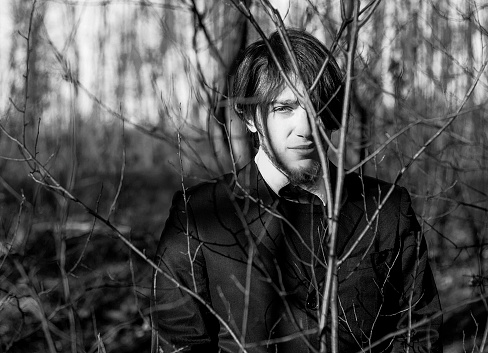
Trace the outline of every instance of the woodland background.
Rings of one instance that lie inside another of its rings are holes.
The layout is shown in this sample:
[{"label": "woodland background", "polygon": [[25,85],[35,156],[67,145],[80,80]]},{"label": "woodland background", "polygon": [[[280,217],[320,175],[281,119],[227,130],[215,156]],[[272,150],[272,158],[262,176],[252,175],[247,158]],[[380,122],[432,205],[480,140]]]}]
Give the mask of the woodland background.
[{"label": "woodland background", "polygon": [[[0,352],[70,351],[75,352],[126,352],[148,350],[150,335],[148,300],[152,270],[135,249],[152,258],[175,190],[217,176],[249,161],[253,152],[244,128],[229,109],[228,93],[232,63],[240,49],[260,37],[232,1],[174,0],[71,0],[3,0],[0,17]],[[360,29],[355,59],[347,164],[350,169],[367,159],[362,171],[393,182],[402,166],[410,166],[399,182],[410,190],[418,217],[429,244],[430,256],[445,313],[445,352],[479,351],[486,343],[488,306],[485,299],[474,301],[486,292],[488,264],[488,163],[488,71],[484,70],[488,57],[488,4],[482,0],[385,0],[360,3],[370,16]],[[272,1],[288,26],[305,28],[334,49],[338,61],[344,66],[347,31],[336,39],[342,21],[340,0]],[[275,28],[259,0],[243,0],[266,35]],[[426,150],[410,165],[411,158],[428,142]]]}]

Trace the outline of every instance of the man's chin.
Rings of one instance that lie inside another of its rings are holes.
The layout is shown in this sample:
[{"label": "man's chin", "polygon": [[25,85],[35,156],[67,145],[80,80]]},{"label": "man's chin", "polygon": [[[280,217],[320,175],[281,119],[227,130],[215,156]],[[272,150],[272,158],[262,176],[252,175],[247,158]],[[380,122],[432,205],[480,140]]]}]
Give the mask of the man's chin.
[{"label": "man's chin", "polygon": [[306,163],[303,165],[293,168],[287,169],[287,175],[291,183],[297,185],[312,185],[316,183],[320,176],[321,166],[319,162],[315,161],[312,163]]}]

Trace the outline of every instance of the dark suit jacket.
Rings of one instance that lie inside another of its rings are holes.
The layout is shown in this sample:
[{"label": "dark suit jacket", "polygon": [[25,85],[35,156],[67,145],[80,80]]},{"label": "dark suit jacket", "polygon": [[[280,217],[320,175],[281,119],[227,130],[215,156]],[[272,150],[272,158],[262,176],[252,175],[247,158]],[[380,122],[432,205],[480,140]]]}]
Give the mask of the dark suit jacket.
[{"label": "dark suit jacket", "polygon": [[[325,277],[327,253],[327,226],[323,206],[297,204],[277,196],[263,180],[254,163],[250,163],[235,176],[231,174],[175,194],[172,207],[157,252],[157,262],[166,275],[157,274],[154,278],[153,319],[155,330],[153,345],[163,347],[164,353],[178,347],[200,352],[239,351],[235,338],[250,352],[308,352],[319,346],[317,324]],[[380,341],[372,351],[401,351],[410,344],[410,351],[441,351],[439,336],[441,316],[407,333],[392,335],[398,330],[440,311],[440,305],[434,281],[427,259],[427,249],[405,189],[396,186],[376,219],[368,226],[368,221],[393,185],[371,178],[351,174],[346,177],[339,223],[337,251],[339,255],[346,253],[356,241],[356,247],[338,269],[338,296],[339,352],[356,352]],[[364,237],[359,236],[368,227]],[[188,290],[198,296],[188,295]]]}]

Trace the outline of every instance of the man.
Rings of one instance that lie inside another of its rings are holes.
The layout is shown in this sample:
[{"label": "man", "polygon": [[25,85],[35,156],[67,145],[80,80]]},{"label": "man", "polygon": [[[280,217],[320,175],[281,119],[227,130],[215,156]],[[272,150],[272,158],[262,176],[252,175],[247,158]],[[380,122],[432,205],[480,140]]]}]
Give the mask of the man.
[{"label": "man", "polygon": [[[324,62],[328,60],[325,70],[309,95],[326,136],[339,126],[343,100],[342,75],[333,57],[317,39],[304,31],[288,30],[287,34],[299,68],[297,73],[278,33],[273,33],[266,42],[261,40],[249,46],[239,59],[234,79],[235,110],[257,137],[259,148],[254,160],[239,171],[175,194],[172,207],[157,252],[157,262],[162,272],[155,275],[153,321],[155,330],[153,349],[201,352],[313,352],[318,350],[321,336],[318,325],[327,267],[328,237],[327,202],[317,144],[312,137],[312,127],[302,98],[313,84]],[[345,177],[338,231],[337,255],[349,254],[338,268],[338,352],[357,352],[363,349],[377,351],[441,351],[439,336],[440,318],[427,319],[423,325],[414,325],[440,311],[439,299],[427,259],[426,246],[405,189],[371,178],[350,173]],[[325,332],[326,342],[330,344],[330,314]],[[330,179],[335,181],[336,169],[329,163]],[[381,211],[376,219],[371,218],[381,203]]]}]

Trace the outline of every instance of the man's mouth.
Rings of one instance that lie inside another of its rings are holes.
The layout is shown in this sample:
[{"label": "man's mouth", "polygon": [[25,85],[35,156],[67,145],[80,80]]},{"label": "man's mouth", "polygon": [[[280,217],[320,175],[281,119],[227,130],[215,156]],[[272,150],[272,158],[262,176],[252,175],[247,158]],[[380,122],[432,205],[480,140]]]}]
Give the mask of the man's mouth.
[{"label": "man's mouth", "polygon": [[308,154],[314,152],[316,148],[316,147],[314,143],[310,143],[306,144],[296,145],[288,148],[298,153],[304,154]]}]

